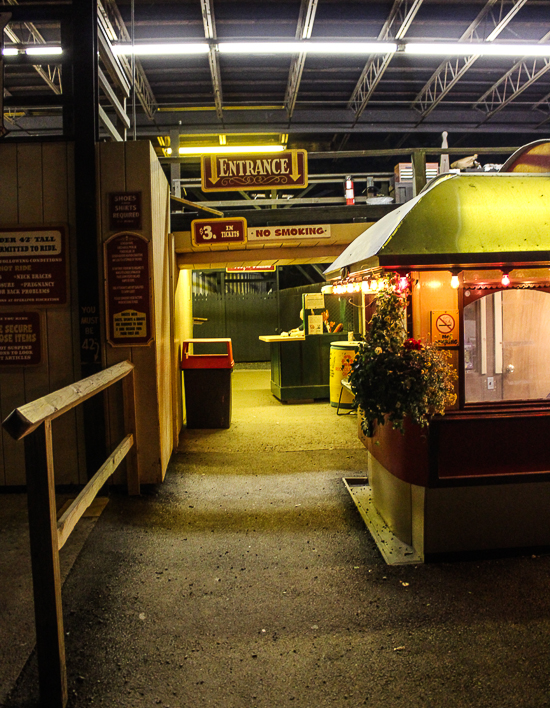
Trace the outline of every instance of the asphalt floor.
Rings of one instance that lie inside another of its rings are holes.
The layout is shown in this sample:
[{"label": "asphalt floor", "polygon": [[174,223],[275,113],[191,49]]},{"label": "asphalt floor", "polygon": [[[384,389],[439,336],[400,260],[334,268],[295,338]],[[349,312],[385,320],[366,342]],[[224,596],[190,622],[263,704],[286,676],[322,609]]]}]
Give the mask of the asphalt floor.
[{"label": "asphalt floor", "polygon": [[[133,499],[113,489],[105,509],[87,536],[67,575],[63,591],[70,707],[259,708],[334,706],[484,708],[537,708],[550,705],[550,555],[535,553],[494,558],[473,558],[410,566],[386,566],[340,479],[366,473],[366,452],[358,440],[355,417],[337,415],[327,402],[283,405],[271,396],[267,370],[237,371],[233,374],[233,420],[230,430],[184,431],[164,482]],[[2,705],[8,708],[38,706],[37,666],[30,642],[27,661]]]}]

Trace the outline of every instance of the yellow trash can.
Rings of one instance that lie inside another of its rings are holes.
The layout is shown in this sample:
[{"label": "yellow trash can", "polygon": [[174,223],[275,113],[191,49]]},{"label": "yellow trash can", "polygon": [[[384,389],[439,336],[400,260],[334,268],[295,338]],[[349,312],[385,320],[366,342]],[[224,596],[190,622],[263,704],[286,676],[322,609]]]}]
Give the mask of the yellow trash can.
[{"label": "yellow trash can", "polygon": [[330,405],[337,408],[340,399],[340,403],[340,408],[351,409],[353,405],[353,397],[347,390],[343,389],[341,400],[340,398],[341,388],[341,381],[349,375],[354,360],[359,346],[359,342],[339,341],[331,342],[330,349]]}]

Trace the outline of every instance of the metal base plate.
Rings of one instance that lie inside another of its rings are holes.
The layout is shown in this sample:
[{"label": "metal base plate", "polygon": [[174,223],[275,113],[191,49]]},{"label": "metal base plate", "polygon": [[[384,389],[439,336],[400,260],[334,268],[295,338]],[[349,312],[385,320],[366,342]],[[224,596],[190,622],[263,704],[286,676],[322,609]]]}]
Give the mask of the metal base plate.
[{"label": "metal base plate", "polygon": [[372,491],[368,483],[368,477],[355,477],[351,478],[343,478],[344,483],[386,563],[390,565],[418,564],[424,561],[414,548],[406,544],[393,534],[376,509],[372,501]]}]

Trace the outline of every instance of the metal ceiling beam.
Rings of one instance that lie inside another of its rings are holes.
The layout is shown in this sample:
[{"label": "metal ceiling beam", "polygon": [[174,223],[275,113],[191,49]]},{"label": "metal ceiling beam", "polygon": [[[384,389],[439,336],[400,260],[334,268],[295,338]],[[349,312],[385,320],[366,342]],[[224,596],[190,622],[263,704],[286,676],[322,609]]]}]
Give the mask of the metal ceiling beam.
[{"label": "metal ceiling beam", "polygon": [[[391,54],[376,56],[371,56],[367,61],[347,107],[354,110],[356,121],[361,116],[378,85],[392,58]],[[408,30],[423,1],[424,0],[395,0],[389,16],[378,36],[378,41],[389,41],[402,39]]]},{"label": "metal ceiling beam", "polygon": [[[421,121],[429,115],[478,59],[480,55],[473,55],[464,57],[457,57],[442,62],[414,101],[412,107],[421,112]],[[476,40],[493,41],[505,28],[521,8],[528,0],[513,0],[513,7],[504,15],[504,0],[488,0],[482,10],[459,39],[458,42],[469,42]],[[485,33],[478,32],[479,27],[485,29],[488,22],[492,27],[491,31],[484,37]],[[494,13],[495,5],[498,5],[498,14]]]},{"label": "metal ceiling beam", "polygon": [[[546,58],[530,58],[524,57],[516,62],[513,67],[473,104],[473,108],[480,107],[486,114],[483,123],[489,119],[518,97],[524,91],[546,73],[550,68],[550,60]],[[546,42],[550,37],[549,31],[538,43]]]},{"label": "metal ceiling beam", "polygon": [[[223,120],[223,100],[218,50],[215,44],[210,44],[208,55],[216,112],[218,119]],[[217,40],[217,35],[212,0],[201,0],[201,6],[205,37],[208,40]]]},{"label": "metal ceiling beam", "polygon": [[[98,0],[98,20],[110,41],[120,40],[131,43],[131,38],[116,4],[115,0]],[[136,96],[149,120],[153,120],[153,115],[158,106],[154,95],[139,58],[135,57],[135,88]],[[118,58],[128,79],[131,80],[132,70],[128,58],[119,54]]]},{"label": "metal ceiling beam", "polygon": [[[303,52],[296,55],[292,59],[284,102],[284,106],[290,119],[291,118],[295,107],[307,54]],[[295,38],[299,40],[307,39],[311,38],[318,0],[302,0],[300,10]]]},{"label": "metal ceiling beam", "polygon": [[[62,94],[61,71],[59,65],[47,65],[45,70],[41,65],[32,64],[35,70],[53,92],[58,95]],[[8,26],[4,28],[4,32],[14,44],[27,44],[30,40],[34,44],[47,44],[44,38],[32,22],[23,22],[22,24],[29,35],[29,40],[23,41],[12,28]],[[18,0],[7,0],[7,5],[18,5]]]}]

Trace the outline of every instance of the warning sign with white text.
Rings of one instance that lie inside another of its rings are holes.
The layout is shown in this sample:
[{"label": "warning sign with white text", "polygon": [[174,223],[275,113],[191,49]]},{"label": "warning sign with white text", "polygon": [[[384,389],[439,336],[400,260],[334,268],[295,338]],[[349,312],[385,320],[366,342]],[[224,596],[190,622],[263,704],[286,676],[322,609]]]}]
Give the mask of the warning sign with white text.
[{"label": "warning sign with white text", "polygon": [[67,300],[65,232],[62,228],[40,227],[30,229],[18,228],[0,229],[0,305],[36,304],[45,305],[58,305],[65,304]]}]

